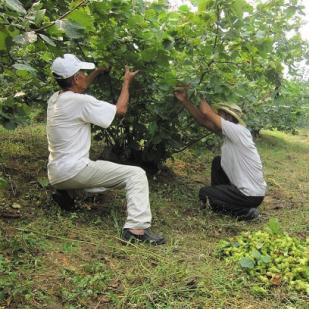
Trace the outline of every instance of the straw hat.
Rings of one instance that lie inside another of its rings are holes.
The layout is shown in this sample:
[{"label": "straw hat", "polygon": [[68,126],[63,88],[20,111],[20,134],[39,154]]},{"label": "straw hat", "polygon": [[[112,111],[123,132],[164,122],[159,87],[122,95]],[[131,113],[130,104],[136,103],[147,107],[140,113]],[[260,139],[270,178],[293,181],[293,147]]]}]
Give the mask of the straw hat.
[{"label": "straw hat", "polygon": [[224,103],[220,103],[216,105],[216,107],[217,111],[221,110],[224,111],[234,117],[240,124],[245,125],[245,123],[242,119],[242,117],[243,113],[241,108],[238,105],[234,104]]}]

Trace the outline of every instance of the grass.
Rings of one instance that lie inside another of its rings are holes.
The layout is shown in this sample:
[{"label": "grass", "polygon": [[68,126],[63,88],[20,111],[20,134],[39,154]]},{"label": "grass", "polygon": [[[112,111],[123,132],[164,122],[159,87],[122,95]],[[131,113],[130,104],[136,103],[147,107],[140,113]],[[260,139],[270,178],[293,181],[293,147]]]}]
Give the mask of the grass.
[{"label": "grass", "polygon": [[[197,201],[197,193],[201,185],[209,182],[211,158],[215,155],[200,148],[186,151],[167,163],[175,176],[161,174],[150,180],[152,210],[154,219],[152,228],[163,233],[168,239],[168,245],[158,247],[123,245],[118,237],[125,217],[125,193],[119,189],[100,196],[90,197],[81,203],[83,207],[78,213],[67,213],[60,211],[50,199],[51,188],[46,185],[46,166],[48,154],[44,126],[39,125],[11,131],[0,130],[0,175],[9,181],[8,189],[0,191],[0,308],[11,308],[202,308],[307,308],[308,297],[289,291],[284,286],[270,289],[262,298],[250,290],[254,284],[236,265],[228,265],[214,255],[219,240],[238,235],[241,231],[262,229],[270,217],[277,217],[285,231],[297,237],[308,236],[309,167],[308,163],[309,141],[309,131],[302,131],[297,135],[290,135],[279,132],[263,132],[257,143],[265,168],[265,174],[269,190],[261,209],[262,216],[259,221],[250,223],[240,222],[228,217],[221,217],[207,210],[199,211]],[[98,144],[93,154],[94,159],[99,150]],[[19,208],[12,208],[13,203],[17,204]]]}]

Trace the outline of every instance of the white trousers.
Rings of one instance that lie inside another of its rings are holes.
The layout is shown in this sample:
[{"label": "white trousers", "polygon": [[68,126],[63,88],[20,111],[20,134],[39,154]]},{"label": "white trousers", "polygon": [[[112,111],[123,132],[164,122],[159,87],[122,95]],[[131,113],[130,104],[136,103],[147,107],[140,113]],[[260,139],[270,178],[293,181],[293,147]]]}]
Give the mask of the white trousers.
[{"label": "white trousers", "polygon": [[149,189],[147,177],[145,171],[140,167],[118,164],[107,161],[97,160],[99,161],[92,161],[80,172],[72,178],[61,183],[53,185],[57,189],[65,189],[69,190],[74,189],[97,189],[88,191],[100,191],[100,188],[104,188],[109,189],[117,187],[125,187],[127,200],[127,219],[123,228],[137,228],[144,229],[150,227],[151,219],[151,213],[149,199]]}]

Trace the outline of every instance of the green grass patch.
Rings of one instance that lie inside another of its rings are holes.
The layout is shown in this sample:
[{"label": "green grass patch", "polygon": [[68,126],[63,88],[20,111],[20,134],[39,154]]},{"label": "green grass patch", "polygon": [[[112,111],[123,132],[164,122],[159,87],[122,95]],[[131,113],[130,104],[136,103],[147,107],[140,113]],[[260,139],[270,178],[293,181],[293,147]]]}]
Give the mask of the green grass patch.
[{"label": "green grass patch", "polygon": [[[268,193],[261,207],[261,219],[255,222],[248,223],[215,214],[208,210],[199,210],[197,195],[200,187],[210,182],[210,172],[211,160],[215,154],[204,149],[202,145],[179,154],[166,163],[170,170],[150,178],[150,197],[153,216],[153,229],[162,232],[169,241],[166,245],[158,247],[123,245],[119,239],[119,234],[125,219],[125,194],[123,190],[117,190],[94,196],[80,196],[81,210],[75,213],[65,213],[54,204],[50,197],[52,188],[45,183],[48,152],[44,126],[39,125],[11,131],[1,130],[0,176],[7,183],[0,191],[0,306],[11,308],[188,308],[305,308],[308,300],[298,291],[290,290],[284,285],[274,286],[262,291],[263,286],[244,272],[240,272],[238,264],[229,263],[216,257],[218,242],[236,237],[244,233],[256,233],[263,228],[270,218],[277,218],[283,231],[296,239],[303,240],[308,234],[309,168],[308,164],[309,138],[308,131],[302,131],[297,135],[290,135],[279,132],[263,132],[257,143],[265,168],[265,174],[268,185]],[[103,145],[95,143],[91,157],[96,159]]]}]

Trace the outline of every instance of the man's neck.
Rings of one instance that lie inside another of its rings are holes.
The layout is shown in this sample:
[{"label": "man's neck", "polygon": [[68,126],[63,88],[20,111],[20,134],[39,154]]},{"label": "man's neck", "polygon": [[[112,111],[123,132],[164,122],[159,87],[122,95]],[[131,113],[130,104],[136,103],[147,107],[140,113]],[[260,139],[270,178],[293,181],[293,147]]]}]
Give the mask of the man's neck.
[{"label": "man's neck", "polygon": [[70,88],[63,90],[63,92],[67,91],[71,91],[75,93],[82,93],[82,91],[77,87],[70,87]]}]

